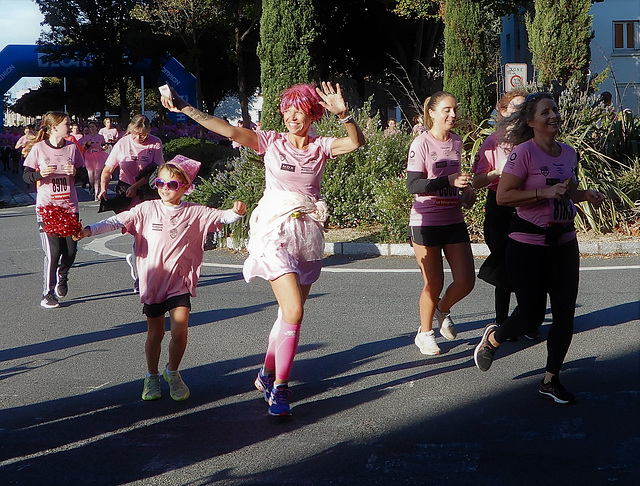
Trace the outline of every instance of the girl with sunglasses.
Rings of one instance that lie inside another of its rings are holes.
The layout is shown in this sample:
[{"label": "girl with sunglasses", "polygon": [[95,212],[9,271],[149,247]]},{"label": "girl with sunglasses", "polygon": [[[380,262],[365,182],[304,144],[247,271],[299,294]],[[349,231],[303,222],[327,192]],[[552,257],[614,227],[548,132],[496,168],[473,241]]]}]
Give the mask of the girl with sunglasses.
[{"label": "girl with sunglasses", "polygon": [[161,389],[159,367],[162,340],[165,332],[165,313],[169,313],[171,328],[168,363],[161,374],[168,384],[171,398],[177,401],[186,400],[190,394],[178,371],[187,343],[187,329],[191,306],[190,297],[196,297],[196,286],[199,278],[207,233],[218,229],[221,225],[235,222],[246,213],[246,205],[240,201],[234,202],[233,208],[225,211],[182,201],[182,197],[193,189],[193,183],[201,163],[182,156],[177,156],[167,163],[160,166],[155,183],[160,199],[145,201],[124,212],[84,228],[74,239],[78,240],[86,237],[120,229],[133,235],[137,248],[144,249],[136,256],[140,285],[140,299],[147,319],[148,329],[145,350],[148,372],[143,384],[142,400],[156,400],[161,398]]},{"label": "girl with sunglasses", "polygon": [[505,131],[504,142],[514,146],[503,170],[497,190],[497,204],[516,208],[516,214],[512,219],[504,263],[518,302],[518,312],[508,318],[499,326],[488,325],[474,352],[474,360],[480,371],[487,371],[490,367],[497,349],[504,341],[537,331],[545,317],[548,295],[551,303],[552,320],[547,340],[547,357],[545,374],[539,385],[539,396],[561,404],[575,404],[575,396],[566,390],[559,380],[559,373],[571,342],[579,276],[579,252],[573,220],[576,214],[575,203],[587,201],[597,209],[604,201],[604,195],[594,190],[577,190],[577,153],[571,146],[555,141],[560,131],[560,114],[556,102],[549,93],[529,94],[520,109],[501,123],[510,129]]},{"label": "girl with sunglasses", "polygon": [[[222,119],[204,113],[189,105],[172,90],[169,97],[163,95],[161,99],[164,106],[172,111],[184,113],[206,128],[244,146],[249,147],[264,157],[266,187],[262,198],[251,215],[250,226],[249,256],[244,264],[244,276],[247,281],[259,277],[269,281],[279,306],[278,316],[271,331],[265,361],[254,383],[269,404],[269,414],[276,416],[289,416],[291,391],[287,387],[299,339],[304,305],[312,285],[320,276],[324,247],[324,223],[327,217],[327,207],[320,195],[320,184],[326,160],[354,151],[364,143],[364,137],[353,117],[348,112],[339,86],[323,82],[321,89],[307,84],[294,85],[282,92],[280,110],[288,132],[262,130],[258,131],[232,126]],[[309,133],[312,123],[322,117],[325,109],[338,117],[338,122],[344,125],[348,136],[340,138],[313,136]]]}]

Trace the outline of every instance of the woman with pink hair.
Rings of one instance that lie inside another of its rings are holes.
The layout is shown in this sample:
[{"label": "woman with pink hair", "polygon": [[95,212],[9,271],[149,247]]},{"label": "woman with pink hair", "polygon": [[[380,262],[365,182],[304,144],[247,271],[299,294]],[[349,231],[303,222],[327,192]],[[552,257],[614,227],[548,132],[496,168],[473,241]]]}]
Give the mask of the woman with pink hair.
[{"label": "woman with pink hair", "polygon": [[[304,305],[312,285],[320,276],[324,247],[324,226],[328,213],[327,207],[320,195],[320,183],[327,159],[354,151],[366,141],[353,116],[348,113],[339,84],[322,82],[321,88],[308,84],[295,85],[282,92],[280,109],[287,131],[253,130],[228,124],[225,120],[204,113],[189,105],[172,90],[171,97],[162,96],[162,103],[167,109],[185,114],[206,128],[251,149],[264,156],[265,174],[265,192],[250,218],[249,256],[244,264],[244,276],[247,281],[259,277],[269,281],[279,306],[278,316],[271,331],[264,364],[255,381],[255,385],[269,404],[269,414],[276,416],[290,416],[290,392],[288,382],[299,339]],[[336,115],[347,131],[347,136],[341,138],[313,136],[309,133],[312,123],[321,118],[325,110]]]}]

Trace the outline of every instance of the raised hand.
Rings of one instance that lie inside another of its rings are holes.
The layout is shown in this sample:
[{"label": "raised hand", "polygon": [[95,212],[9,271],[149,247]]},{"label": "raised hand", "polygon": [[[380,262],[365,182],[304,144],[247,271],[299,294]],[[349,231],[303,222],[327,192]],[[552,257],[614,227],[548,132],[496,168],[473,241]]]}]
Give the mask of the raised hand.
[{"label": "raised hand", "polygon": [[321,98],[320,105],[324,107],[328,111],[339,116],[344,117],[347,115],[347,108],[342,95],[339,83],[336,82],[335,89],[331,83],[322,81],[321,85],[322,89],[316,87],[316,91]]}]

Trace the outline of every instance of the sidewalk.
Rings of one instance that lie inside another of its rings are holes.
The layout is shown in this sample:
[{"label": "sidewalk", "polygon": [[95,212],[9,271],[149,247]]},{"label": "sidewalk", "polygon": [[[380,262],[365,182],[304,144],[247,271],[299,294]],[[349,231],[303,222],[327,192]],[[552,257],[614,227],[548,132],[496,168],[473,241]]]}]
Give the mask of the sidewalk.
[{"label": "sidewalk", "polygon": [[[325,255],[370,256],[414,256],[412,247],[407,243],[395,244],[354,242],[325,242]],[[0,173],[0,208],[23,206],[35,204],[35,189],[27,189],[26,184],[22,180],[20,174],[12,174],[8,171]],[[584,242],[578,237],[581,255],[632,254],[640,254],[640,239],[636,240],[596,242]],[[474,257],[485,257],[489,255],[488,247],[484,244],[471,244]],[[80,202],[93,201],[93,197],[87,191],[77,187]],[[231,238],[227,238],[226,246],[232,249],[238,249]]]}]

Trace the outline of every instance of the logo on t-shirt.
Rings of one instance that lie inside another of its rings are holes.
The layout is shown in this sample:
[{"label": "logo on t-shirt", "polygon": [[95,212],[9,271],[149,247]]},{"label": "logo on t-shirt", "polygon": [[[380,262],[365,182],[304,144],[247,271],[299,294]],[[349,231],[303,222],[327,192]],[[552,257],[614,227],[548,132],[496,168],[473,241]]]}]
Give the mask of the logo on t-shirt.
[{"label": "logo on t-shirt", "polygon": [[283,163],[282,165],[281,163],[281,170],[287,171],[290,172],[295,172],[295,167],[296,166]]},{"label": "logo on t-shirt", "polygon": [[547,176],[549,175],[549,170],[548,166],[541,166],[540,169],[542,175],[546,177]]},{"label": "logo on t-shirt", "polygon": [[517,158],[517,154],[514,152],[512,152],[509,157],[509,160],[512,161],[516,159]]},{"label": "logo on t-shirt", "polygon": [[172,228],[169,234],[172,239],[175,239],[178,233],[177,228]]},{"label": "logo on t-shirt", "polygon": [[431,152],[430,154],[431,158],[433,161],[437,160],[437,153],[435,152]]}]

